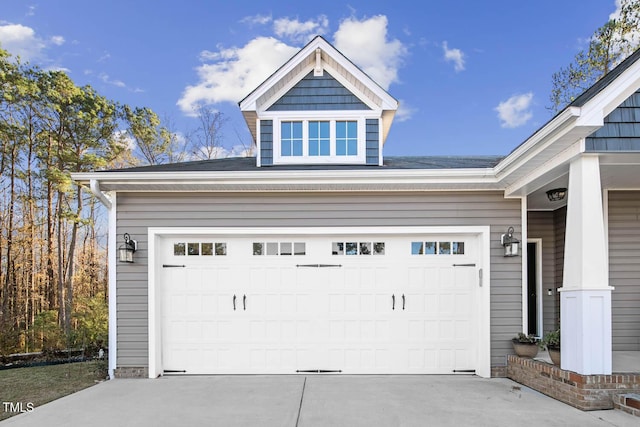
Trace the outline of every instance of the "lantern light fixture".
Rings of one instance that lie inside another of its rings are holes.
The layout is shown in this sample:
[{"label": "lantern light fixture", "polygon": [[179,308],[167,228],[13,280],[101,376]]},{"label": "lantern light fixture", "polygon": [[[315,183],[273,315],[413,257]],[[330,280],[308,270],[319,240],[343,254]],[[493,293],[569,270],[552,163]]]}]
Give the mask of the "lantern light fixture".
[{"label": "lantern light fixture", "polygon": [[501,235],[501,243],[504,248],[504,257],[513,257],[518,255],[519,251],[519,247],[520,241],[514,237],[514,227],[509,227],[506,233]]},{"label": "lantern light fixture", "polygon": [[130,238],[130,234],[126,233],[124,235],[124,244],[119,247],[119,261],[127,263],[133,263],[133,255],[137,249],[137,241]]},{"label": "lantern light fixture", "polygon": [[546,194],[548,198],[549,201],[553,202],[563,200],[565,197],[567,192],[567,188],[555,188],[557,189],[552,189],[547,191]]}]

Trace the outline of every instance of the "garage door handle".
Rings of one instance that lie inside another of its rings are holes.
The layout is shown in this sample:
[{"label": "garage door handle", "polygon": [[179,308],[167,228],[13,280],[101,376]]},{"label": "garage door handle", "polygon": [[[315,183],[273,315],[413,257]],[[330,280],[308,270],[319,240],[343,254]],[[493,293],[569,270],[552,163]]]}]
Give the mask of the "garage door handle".
[{"label": "garage door handle", "polygon": [[395,296],[396,295],[392,294],[392,310],[395,310]]},{"label": "garage door handle", "polygon": [[402,310],[405,310],[405,296],[403,293],[402,298]]},{"label": "garage door handle", "polygon": [[243,310],[246,310],[246,299],[247,299],[246,295],[243,295]]},{"label": "garage door handle", "polygon": [[235,312],[236,308],[236,296],[234,293],[233,300],[233,309]]}]

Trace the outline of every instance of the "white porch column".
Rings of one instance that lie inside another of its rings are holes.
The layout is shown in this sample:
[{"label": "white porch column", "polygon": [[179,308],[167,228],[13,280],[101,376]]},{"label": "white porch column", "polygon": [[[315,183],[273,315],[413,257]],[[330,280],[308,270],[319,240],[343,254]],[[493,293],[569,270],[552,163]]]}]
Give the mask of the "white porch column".
[{"label": "white porch column", "polygon": [[563,287],[559,290],[561,294],[561,368],[583,374],[611,374],[612,366],[611,321],[611,288],[608,284],[608,258],[606,245],[599,161],[597,156],[584,155],[571,162],[569,178],[565,244]]}]

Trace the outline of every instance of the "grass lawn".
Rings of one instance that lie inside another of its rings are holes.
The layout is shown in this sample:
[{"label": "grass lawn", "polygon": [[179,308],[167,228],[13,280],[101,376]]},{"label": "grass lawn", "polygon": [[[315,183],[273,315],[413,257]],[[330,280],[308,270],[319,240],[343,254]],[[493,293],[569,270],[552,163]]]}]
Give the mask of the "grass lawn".
[{"label": "grass lawn", "polygon": [[104,379],[106,375],[106,361],[92,361],[48,366],[17,368],[0,371],[0,421],[18,413],[7,413],[2,402],[22,402],[22,407],[26,410],[28,401],[32,403],[34,408],[51,401],[91,386]]}]

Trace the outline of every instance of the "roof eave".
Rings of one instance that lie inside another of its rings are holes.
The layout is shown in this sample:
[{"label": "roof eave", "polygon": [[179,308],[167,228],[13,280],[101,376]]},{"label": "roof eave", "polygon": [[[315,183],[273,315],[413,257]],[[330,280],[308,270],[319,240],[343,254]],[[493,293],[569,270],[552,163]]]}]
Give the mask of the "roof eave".
[{"label": "roof eave", "polygon": [[397,170],[376,170],[372,171],[354,170],[339,171],[331,170],[309,171],[260,171],[172,172],[108,172],[76,173],[72,174],[72,179],[87,186],[93,181],[99,182],[102,191],[383,191],[445,189],[487,189],[499,190],[492,168],[473,169]]}]

